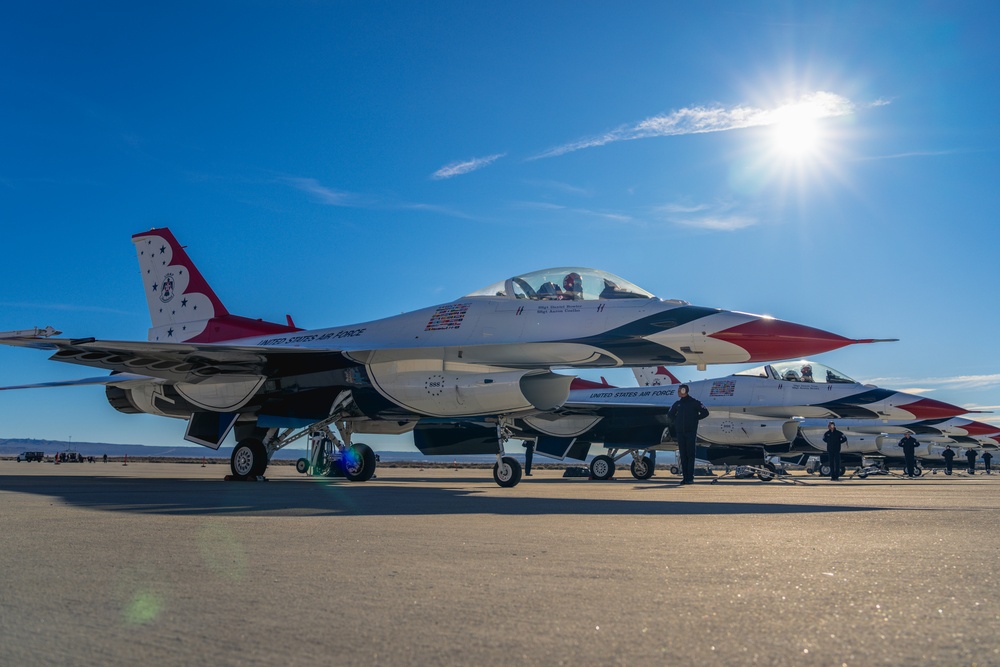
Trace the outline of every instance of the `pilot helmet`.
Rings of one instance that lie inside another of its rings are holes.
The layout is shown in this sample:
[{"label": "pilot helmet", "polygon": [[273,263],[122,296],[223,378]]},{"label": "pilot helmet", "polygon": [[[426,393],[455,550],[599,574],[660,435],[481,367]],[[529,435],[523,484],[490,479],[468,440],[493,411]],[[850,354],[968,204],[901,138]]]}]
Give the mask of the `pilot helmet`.
[{"label": "pilot helmet", "polygon": [[808,365],[803,365],[801,371],[803,375],[810,375],[812,374],[812,370],[811,365],[806,364]]},{"label": "pilot helmet", "polygon": [[581,287],[581,276],[575,272],[571,272],[565,276],[563,283],[563,288],[568,291],[580,291]]}]

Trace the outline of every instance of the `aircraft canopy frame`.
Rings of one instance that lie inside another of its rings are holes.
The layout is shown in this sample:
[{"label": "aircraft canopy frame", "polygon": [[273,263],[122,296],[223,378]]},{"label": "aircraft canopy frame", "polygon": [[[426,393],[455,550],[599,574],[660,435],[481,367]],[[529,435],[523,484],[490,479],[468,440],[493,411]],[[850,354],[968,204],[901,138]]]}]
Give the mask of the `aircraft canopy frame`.
[{"label": "aircraft canopy frame", "polygon": [[655,299],[654,295],[626,280],[613,274],[595,269],[576,267],[557,267],[519,275],[493,284],[465,296],[470,297],[484,296],[543,301],[600,301],[616,299]]},{"label": "aircraft canopy frame", "polygon": [[855,380],[827,366],[808,360],[777,362],[734,373],[735,376],[757,377],[790,382],[858,384]]}]

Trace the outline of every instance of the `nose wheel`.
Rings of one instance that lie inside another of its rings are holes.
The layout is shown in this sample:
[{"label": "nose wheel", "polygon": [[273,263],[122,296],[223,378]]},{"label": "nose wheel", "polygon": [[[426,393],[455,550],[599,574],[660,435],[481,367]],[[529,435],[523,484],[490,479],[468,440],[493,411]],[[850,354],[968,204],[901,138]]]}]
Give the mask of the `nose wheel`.
[{"label": "nose wheel", "polygon": [[522,475],[522,469],[520,464],[514,457],[501,456],[499,461],[493,465],[493,477],[496,483],[501,487],[507,488],[515,486],[521,481]]}]

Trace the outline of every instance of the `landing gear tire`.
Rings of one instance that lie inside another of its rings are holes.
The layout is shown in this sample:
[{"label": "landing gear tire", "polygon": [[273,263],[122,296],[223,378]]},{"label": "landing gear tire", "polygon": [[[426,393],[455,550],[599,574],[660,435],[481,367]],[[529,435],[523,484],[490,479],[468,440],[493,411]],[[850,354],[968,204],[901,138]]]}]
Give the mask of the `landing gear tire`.
[{"label": "landing gear tire", "polygon": [[309,460],[305,458],[299,458],[296,462],[295,467],[296,471],[301,474],[305,474],[308,470],[309,464]]},{"label": "landing gear tire", "polygon": [[819,469],[821,476],[825,477],[829,477],[832,471],[832,467],[828,464],[822,464]]},{"label": "landing gear tire", "polygon": [[672,465],[669,469],[671,474],[674,475],[678,475],[680,474],[680,470],[678,466],[676,465]]},{"label": "landing gear tire", "polygon": [[776,475],[776,469],[773,463],[766,462],[763,467],[767,470],[762,470],[757,473],[758,479],[763,482],[769,482],[773,480]]},{"label": "landing gear tire", "polygon": [[805,469],[805,472],[810,475],[815,474],[816,470],[815,469],[810,467]]},{"label": "landing gear tire", "polygon": [[375,471],[376,463],[375,455],[372,449],[366,444],[359,443],[353,445],[344,451],[343,468],[344,476],[350,481],[360,482],[367,481],[372,477]]},{"label": "landing gear tire", "polygon": [[914,476],[916,477],[920,477],[923,473],[923,469],[919,467],[915,467],[914,470]]},{"label": "landing gear tire", "polygon": [[255,478],[263,475],[268,463],[266,450],[261,441],[253,438],[248,438],[239,442],[233,451],[231,458],[231,468],[233,475],[241,479]]},{"label": "landing gear tire", "polygon": [[614,461],[611,457],[604,455],[599,455],[592,460],[590,467],[591,475],[594,479],[601,480],[607,480],[612,478],[615,472],[615,465]]},{"label": "landing gear tire", "polygon": [[644,456],[640,459],[634,459],[631,464],[630,468],[632,476],[639,480],[645,480],[651,478],[654,472],[654,467],[649,456]]},{"label": "landing gear tire", "polygon": [[516,486],[521,480],[522,474],[522,469],[520,464],[514,457],[502,457],[501,461],[493,465],[493,476],[496,483],[501,487],[508,488]]}]

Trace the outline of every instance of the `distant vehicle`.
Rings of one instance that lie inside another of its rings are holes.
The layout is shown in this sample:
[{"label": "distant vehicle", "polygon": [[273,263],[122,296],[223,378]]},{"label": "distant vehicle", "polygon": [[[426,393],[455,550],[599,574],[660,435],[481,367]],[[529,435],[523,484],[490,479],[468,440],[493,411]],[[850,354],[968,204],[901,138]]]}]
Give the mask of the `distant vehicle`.
[{"label": "distant vehicle", "polygon": [[55,460],[62,463],[73,462],[83,462],[86,460],[79,452],[71,451],[57,453],[55,456]]},{"label": "distant vehicle", "polygon": [[42,462],[44,459],[44,452],[38,451],[27,451],[20,454],[16,457],[16,461],[19,462],[24,461],[28,462],[35,461]]}]

